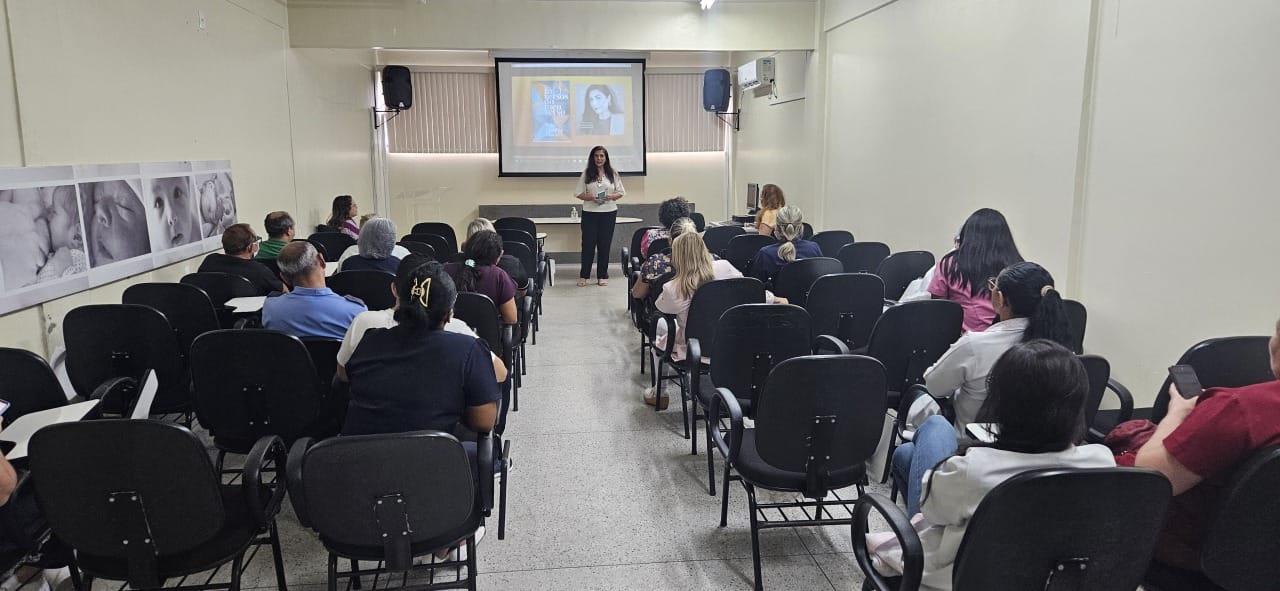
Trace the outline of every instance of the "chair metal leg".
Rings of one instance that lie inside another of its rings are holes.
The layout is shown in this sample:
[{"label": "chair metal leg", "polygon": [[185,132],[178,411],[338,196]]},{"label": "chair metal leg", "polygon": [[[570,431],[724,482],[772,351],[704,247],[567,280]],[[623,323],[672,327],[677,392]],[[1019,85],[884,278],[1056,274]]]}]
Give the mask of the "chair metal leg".
[{"label": "chair metal leg", "polygon": [[692,401],[692,410],[689,425],[691,431],[691,435],[690,439],[691,443],[691,455],[698,455],[697,447],[698,436],[697,431],[698,422],[701,418],[698,413],[700,403],[697,401]]},{"label": "chair metal leg", "polygon": [[645,341],[646,341],[644,333],[640,333],[640,372],[642,375],[646,373],[645,370],[645,361],[647,350],[646,351]]},{"label": "chair metal leg", "polygon": [[750,524],[752,541],[754,579],[754,589],[757,591],[763,591],[761,568],[761,560],[759,546],[759,527],[756,501],[753,488],[749,484],[745,486],[749,501],[750,517]]},{"label": "chair metal leg", "polygon": [[499,540],[505,539],[505,534],[508,475],[508,461],[510,457],[511,442],[508,440],[503,442],[503,461],[501,467],[501,476],[499,500],[499,511],[498,518],[499,522],[498,535]]},{"label": "chair metal leg", "polygon": [[279,591],[287,591],[287,585],[277,524],[273,519],[269,527],[270,541],[277,581],[277,586]]},{"label": "chair metal leg", "polygon": [[714,452],[714,443],[711,430],[717,426],[709,420],[707,425],[706,434],[706,452],[708,472],[709,495],[715,496]]},{"label": "chair metal leg", "polygon": [[327,591],[337,591],[337,556],[331,553],[328,555],[327,574]]},{"label": "chair metal leg", "polygon": [[720,527],[727,527],[727,514],[729,494],[729,488],[731,464],[726,459],[724,470],[722,485],[722,505]]},{"label": "chair metal leg", "polygon": [[[361,589],[361,578],[357,575],[352,577],[351,582],[351,589]],[[352,571],[355,572],[359,571],[359,562],[353,558],[350,562]]]},{"label": "chair metal leg", "polygon": [[467,588],[470,591],[476,591],[477,585],[477,550],[474,533],[472,536],[468,537],[467,542],[468,546],[467,551],[467,577],[468,575]]},{"label": "chair metal leg", "polygon": [[511,411],[514,412],[518,412],[518,399],[519,401],[518,393],[519,389],[514,381],[511,387],[512,406]]},{"label": "chair metal leg", "polygon": [[87,577],[82,577],[82,574],[73,560],[68,564],[68,568],[73,587],[77,591],[87,591],[86,582]]},{"label": "chair metal leg", "polygon": [[522,342],[520,345],[520,363],[521,375],[527,375],[527,366],[526,362],[527,358],[527,353],[526,344]]},{"label": "chair metal leg", "polygon": [[241,577],[243,569],[242,570],[243,552],[240,555],[233,559],[231,569],[229,586],[228,591],[240,591]]},{"label": "chair metal leg", "polygon": [[690,438],[689,425],[690,420],[689,407],[689,398],[691,398],[682,392],[681,400],[684,434],[684,438],[688,439]]}]

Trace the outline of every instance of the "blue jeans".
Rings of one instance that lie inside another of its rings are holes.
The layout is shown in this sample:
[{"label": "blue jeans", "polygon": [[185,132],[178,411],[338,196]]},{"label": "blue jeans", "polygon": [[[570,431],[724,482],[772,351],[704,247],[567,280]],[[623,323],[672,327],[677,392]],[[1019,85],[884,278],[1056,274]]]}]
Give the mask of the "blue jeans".
[{"label": "blue jeans", "polygon": [[915,433],[913,440],[896,448],[892,461],[892,474],[899,489],[903,492],[906,503],[908,515],[914,515],[920,511],[920,502],[922,491],[922,479],[925,472],[931,470],[944,460],[955,453],[957,449],[957,438],[955,429],[942,415],[935,415],[928,418]]}]

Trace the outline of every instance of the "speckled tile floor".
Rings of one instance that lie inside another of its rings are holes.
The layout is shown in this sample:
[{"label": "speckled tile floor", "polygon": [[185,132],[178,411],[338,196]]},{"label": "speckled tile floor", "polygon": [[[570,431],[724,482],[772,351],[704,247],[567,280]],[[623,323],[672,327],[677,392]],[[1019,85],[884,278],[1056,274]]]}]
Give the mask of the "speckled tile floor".
[{"label": "speckled tile floor", "polygon": [[[521,390],[520,411],[509,414],[508,438],[512,441],[515,469],[511,475],[506,540],[497,540],[495,520],[490,520],[488,535],[479,546],[479,588],[495,590],[573,589],[577,590],[752,589],[751,545],[745,496],[739,484],[732,483],[729,526],[718,528],[719,498],[707,495],[705,455],[691,456],[682,432],[679,406],[657,413],[639,401],[649,378],[638,373],[638,340],[627,320],[624,305],[625,282],[615,267],[610,287],[576,287],[574,270],[562,266],[555,286],[548,288],[537,346],[528,346],[528,372]],[[863,578],[852,557],[847,527],[764,530],[760,536],[766,590],[860,590]],[[327,556],[314,533],[301,527],[288,507],[279,518],[288,583],[293,591],[314,591],[324,588]],[[243,586],[247,589],[275,588],[275,574],[266,551],[249,564]]]}]

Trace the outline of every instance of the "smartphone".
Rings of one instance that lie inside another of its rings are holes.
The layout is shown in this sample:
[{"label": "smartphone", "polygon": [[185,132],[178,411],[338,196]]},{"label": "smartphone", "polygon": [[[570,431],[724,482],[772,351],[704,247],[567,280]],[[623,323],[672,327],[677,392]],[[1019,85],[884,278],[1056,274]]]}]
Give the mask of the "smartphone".
[{"label": "smartphone", "polygon": [[11,404],[9,401],[0,399],[0,415],[2,415],[10,408]]},{"label": "smartphone", "polygon": [[596,198],[597,201],[601,202],[605,201],[606,196],[606,192],[602,191],[601,191],[597,193]]},{"label": "smartphone", "polygon": [[1181,395],[1187,399],[1191,399],[1199,397],[1203,390],[1195,371],[1190,365],[1174,365],[1169,368],[1169,373],[1172,380]]}]

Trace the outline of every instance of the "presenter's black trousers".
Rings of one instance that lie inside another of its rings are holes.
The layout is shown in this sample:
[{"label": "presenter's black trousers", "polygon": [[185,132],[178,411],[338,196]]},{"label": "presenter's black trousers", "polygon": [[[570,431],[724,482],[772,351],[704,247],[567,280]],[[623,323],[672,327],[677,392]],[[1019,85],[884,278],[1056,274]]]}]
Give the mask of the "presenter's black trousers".
[{"label": "presenter's black trousers", "polygon": [[580,278],[589,280],[593,258],[597,263],[597,279],[608,279],[609,259],[609,252],[613,237],[617,214],[617,210],[609,212],[593,212],[583,211],[581,215],[581,265]]}]

